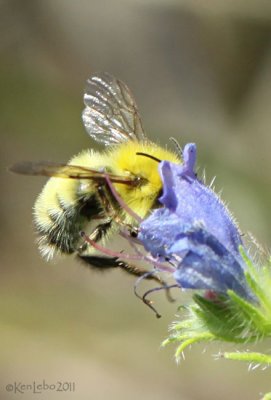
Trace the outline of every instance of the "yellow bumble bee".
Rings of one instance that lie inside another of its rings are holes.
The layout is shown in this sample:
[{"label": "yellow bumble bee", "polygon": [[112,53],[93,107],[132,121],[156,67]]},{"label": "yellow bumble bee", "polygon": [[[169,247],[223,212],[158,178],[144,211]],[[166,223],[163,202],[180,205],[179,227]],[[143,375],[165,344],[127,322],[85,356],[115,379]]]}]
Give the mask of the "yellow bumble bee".
[{"label": "yellow bumble bee", "polygon": [[108,239],[113,231],[117,232],[121,224],[130,225],[136,224],[133,218],[124,210],[120,206],[109,189],[105,179],[105,173],[109,178],[120,197],[138,216],[143,218],[154,208],[159,206],[158,199],[162,191],[162,184],[158,171],[158,161],[167,160],[177,163],[181,162],[179,155],[160,147],[149,140],[145,135],[135,101],[128,87],[121,81],[106,73],[94,75],[88,79],[84,96],[85,107],[82,115],[83,123],[88,134],[96,141],[105,146],[104,151],[100,152],[88,149],[73,157],[66,165],[46,162],[23,162],[15,164],[10,170],[22,174],[51,176],[34,204],[34,222],[38,236],[39,249],[43,257],[50,261],[57,253],[66,254],[76,253],[86,263],[97,268],[120,267],[135,275],[142,275],[143,271],[112,258],[96,256],[92,254],[86,245],[82,244],[81,231],[86,229],[90,223],[95,225],[90,236],[93,241],[98,242]]}]

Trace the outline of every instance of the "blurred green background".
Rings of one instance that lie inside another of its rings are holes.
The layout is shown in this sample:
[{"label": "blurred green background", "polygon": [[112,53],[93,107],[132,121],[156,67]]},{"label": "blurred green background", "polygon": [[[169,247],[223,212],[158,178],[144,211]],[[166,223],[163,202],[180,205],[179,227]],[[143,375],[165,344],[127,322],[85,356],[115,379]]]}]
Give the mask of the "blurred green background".
[{"label": "blurred green background", "polygon": [[46,160],[64,162],[82,149],[95,146],[84,131],[81,120],[82,94],[87,77],[97,71],[108,71],[126,82],[134,93],[149,137],[163,145],[167,145],[169,136],[174,136],[182,144],[193,141],[198,145],[200,169],[205,168],[209,182],[216,174],[216,190],[223,190],[223,196],[246,234],[249,230],[268,249],[271,241],[269,224],[271,193],[270,189],[271,59],[271,2],[263,0],[209,1],[184,0],[136,1],[113,0],[106,2],[86,0],[1,0],[0,5],[0,79],[1,185],[0,232],[1,236],[0,329],[0,399],[20,398],[20,394],[8,393],[5,388],[8,383],[57,382],[75,382],[75,392],[47,391],[36,395],[27,390],[26,399],[128,399],[183,399],[187,400],[259,398],[261,393],[270,390],[270,370],[248,372],[246,365],[212,358],[225,346],[198,346],[186,353],[186,359],[177,367],[173,359],[173,347],[160,350],[160,344],[167,334],[167,326],[175,317],[177,305],[188,301],[188,297],[181,293],[176,304],[168,304],[162,293],[154,295],[156,305],[163,316],[159,321],[133,294],[133,279],[118,271],[105,274],[93,273],[75,262],[72,257],[59,260],[54,264],[48,264],[39,257],[32,225],[32,205],[44,182],[43,178],[15,176],[7,172],[7,167],[18,160]]}]

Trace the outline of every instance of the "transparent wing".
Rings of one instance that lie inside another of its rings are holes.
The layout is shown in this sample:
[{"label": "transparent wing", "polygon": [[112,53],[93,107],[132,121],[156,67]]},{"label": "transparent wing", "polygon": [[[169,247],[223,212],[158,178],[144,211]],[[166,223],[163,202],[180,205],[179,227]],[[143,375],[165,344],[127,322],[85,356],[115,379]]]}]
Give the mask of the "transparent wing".
[{"label": "transparent wing", "polygon": [[134,185],[136,182],[136,180],[130,177],[126,176],[120,176],[113,174],[100,172],[96,170],[74,165],[68,165],[59,163],[43,162],[33,162],[26,161],[17,163],[10,167],[10,171],[20,174],[27,175],[35,175],[51,177],[55,177],[73,179],[85,179],[98,180],[105,179],[106,176],[108,176],[110,180],[115,183],[121,183],[130,185]]},{"label": "transparent wing", "polygon": [[82,114],[83,123],[89,135],[96,141],[105,145],[117,144],[127,140],[146,140],[142,124],[135,101],[128,87],[121,81],[107,73],[102,73],[91,77],[87,80],[87,84],[84,95],[85,108]]}]

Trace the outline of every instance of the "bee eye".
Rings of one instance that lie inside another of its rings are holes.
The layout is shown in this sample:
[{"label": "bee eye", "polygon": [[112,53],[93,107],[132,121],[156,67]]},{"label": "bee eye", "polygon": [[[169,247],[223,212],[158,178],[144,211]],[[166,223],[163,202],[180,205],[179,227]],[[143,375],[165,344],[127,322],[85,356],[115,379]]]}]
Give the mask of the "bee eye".
[{"label": "bee eye", "polygon": [[147,179],[143,177],[138,175],[139,176],[135,176],[133,180],[133,186],[142,186],[148,183],[148,180]]}]

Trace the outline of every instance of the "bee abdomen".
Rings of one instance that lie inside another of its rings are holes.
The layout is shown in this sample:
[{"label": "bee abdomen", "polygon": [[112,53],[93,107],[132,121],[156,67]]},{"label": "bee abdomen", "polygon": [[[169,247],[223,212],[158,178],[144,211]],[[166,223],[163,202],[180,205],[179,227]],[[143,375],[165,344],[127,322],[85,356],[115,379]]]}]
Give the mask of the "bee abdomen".
[{"label": "bee abdomen", "polygon": [[75,251],[80,239],[80,230],[82,230],[85,221],[80,215],[80,210],[75,204],[65,208],[61,207],[61,209],[52,209],[46,210],[46,218],[36,218],[40,210],[35,206],[35,225],[39,238],[38,237],[39,248],[42,255],[48,260],[52,258],[57,253],[71,254]]},{"label": "bee abdomen", "polygon": [[[34,208],[34,222],[38,236],[38,242],[40,251],[43,257],[50,261],[57,253],[71,254],[76,251],[78,247],[80,239],[80,231],[85,227],[92,215],[97,215],[99,210],[95,196],[93,195],[78,196],[76,189],[73,182],[69,181],[69,187],[66,180],[66,190],[62,191],[61,195],[57,190],[55,178],[51,178],[47,183],[36,201]],[[60,188],[63,189],[63,182],[61,182]]]}]

